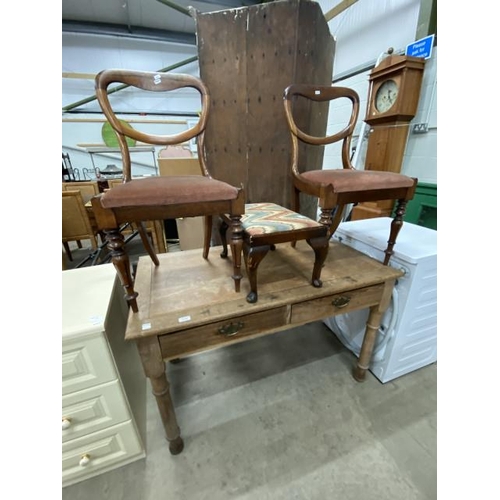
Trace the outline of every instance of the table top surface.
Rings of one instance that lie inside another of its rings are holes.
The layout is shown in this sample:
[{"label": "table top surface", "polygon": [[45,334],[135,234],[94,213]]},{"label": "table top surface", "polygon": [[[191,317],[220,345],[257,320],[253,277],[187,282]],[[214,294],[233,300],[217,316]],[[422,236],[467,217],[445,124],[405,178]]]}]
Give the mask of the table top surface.
[{"label": "table top surface", "polygon": [[242,261],[243,277],[239,294],[234,291],[232,258],[220,259],[221,247],[211,247],[208,260],[203,259],[201,249],[159,254],[160,265],[156,268],[148,256],[139,257],[134,289],[140,294],[137,299],[139,310],[137,314],[130,311],[125,338],[131,340],[173,332],[282,306],[382,283],[403,276],[403,271],[385,265],[345,245],[331,241],[328,256],[321,274],[323,286],[317,289],[311,285],[314,256],[313,250],[303,241],[299,241],[294,249],[288,243],[277,245],[275,251],[270,251],[259,265],[258,276],[258,301],[252,305],[245,300],[251,288]]}]

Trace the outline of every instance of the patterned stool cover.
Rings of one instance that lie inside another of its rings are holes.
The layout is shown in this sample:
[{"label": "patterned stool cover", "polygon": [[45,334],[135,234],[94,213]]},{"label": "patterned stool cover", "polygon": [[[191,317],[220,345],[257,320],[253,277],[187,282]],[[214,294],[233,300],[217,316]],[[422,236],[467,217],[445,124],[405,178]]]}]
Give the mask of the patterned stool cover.
[{"label": "patterned stool cover", "polygon": [[273,203],[252,203],[245,205],[245,212],[241,220],[244,231],[250,236],[254,236],[279,232],[295,231],[299,229],[321,227],[321,224],[307,217]]}]

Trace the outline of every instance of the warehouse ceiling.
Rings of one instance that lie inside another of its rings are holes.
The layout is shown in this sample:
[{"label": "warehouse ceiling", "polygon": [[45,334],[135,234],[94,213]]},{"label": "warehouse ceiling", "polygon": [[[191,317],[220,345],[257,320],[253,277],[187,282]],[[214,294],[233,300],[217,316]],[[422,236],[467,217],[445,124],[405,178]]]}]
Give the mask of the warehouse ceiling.
[{"label": "warehouse ceiling", "polygon": [[195,24],[193,19],[188,13],[188,7],[192,7],[200,12],[210,12],[253,5],[261,3],[266,0],[114,0],[62,0],[62,32],[70,32],[87,33],[169,41],[195,44]]}]

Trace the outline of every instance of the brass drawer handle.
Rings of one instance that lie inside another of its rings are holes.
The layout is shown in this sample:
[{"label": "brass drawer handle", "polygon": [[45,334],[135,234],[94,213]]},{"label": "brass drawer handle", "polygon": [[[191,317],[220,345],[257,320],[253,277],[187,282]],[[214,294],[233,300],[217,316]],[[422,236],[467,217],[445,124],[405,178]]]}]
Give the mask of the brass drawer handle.
[{"label": "brass drawer handle", "polygon": [[340,297],[336,298],[332,301],[332,305],[333,305],[338,308],[342,308],[348,305],[351,299],[350,297],[347,297],[343,296],[345,297]]},{"label": "brass drawer handle", "polygon": [[244,326],[244,323],[240,321],[236,322],[238,323],[231,323],[227,325],[222,326],[218,328],[218,333],[219,333],[227,337],[233,336],[237,334]]}]

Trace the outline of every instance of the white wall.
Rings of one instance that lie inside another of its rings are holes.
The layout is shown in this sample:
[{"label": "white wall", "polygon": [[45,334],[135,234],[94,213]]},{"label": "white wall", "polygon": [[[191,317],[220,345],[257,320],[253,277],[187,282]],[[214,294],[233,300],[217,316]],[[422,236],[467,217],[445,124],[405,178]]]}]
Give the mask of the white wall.
[{"label": "white wall", "polygon": [[[420,182],[437,184],[437,76],[437,47],[434,47],[432,57],[426,61],[422,86],[418,108],[416,116],[410,123],[410,132],[401,172],[418,178]],[[359,95],[361,104],[359,117],[355,131],[352,145],[357,147],[364,117],[366,112],[370,70],[337,83],[337,85],[353,88]],[[332,105],[330,109],[327,129],[329,134],[342,129],[348,121],[351,111],[350,103],[341,101],[336,105]],[[340,159],[340,143],[326,147],[323,168],[341,168]],[[362,143],[356,167],[360,169],[364,169],[367,142],[365,134],[365,139]],[[416,123],[428,123],[428,133],[418,134],[411,133],[412,125]],[[368,134],[370,128],[366,125],[365,130]]]},{"label": "white wall", "polygon": [[[419,12],[420,0],[359,0],[354,5],[328,22],[331,33],[336,37],[336,51],[334,59],[334,80],[370,63],[374,63],[381,54],[391,47],[397,52],[403,53],[407,45],[414,42]],[[429,131],[424,134],[414,134],[410,132],[401,172],[416,177],[422,182],[437,184],[437,178],[437,47],[434,47],[431,59],[427,60],[426,64],[417,114],[410,124],[410,128],[415,123],[428,123]],[[359,94],[361,103],[359,116],[353,140],[353,146],[358,146],[359,135],[362,130],[367,103],[370,69],[335,83],[337,85],[353,88]],[[343,128],[350,116],[351,107],[348,101],[340,101],[330,107],[327,131],[332,133]],[[340,145],[333,145],[325,148],[323,168],[341,168],[340,159]],[[367,143],[366,139],[362,142],[356,167],[363,170]],[[321,0],[322,11],[326,13],[340,1]],[[369,126],[364,129],[369,134]]]},{"label": "white wall", "polygon": [[[195,45],[190,45],[98,35],[69,33],[62,33],[62,71],[69,73],[86,73],[95,74],[102,70],[112,68],[157,71],[168,66],[197,55],[197,49]],[[91,96],[94,94],[94,80],[68,79],[64,78],[62,85],[62,107]],[[175,70],[175,71],[195,75],[199,74],[197,61]],[[83,109],[96,110],[100,109],[95,100],[92,104],[84,105]]]},{"label": "white wall", "polygon": [[[104,69],[117,68],[156,71],[198,55],[196,46],[171,43],[93,35],[64,33],[62,40],[62,57],[63,73],[74,73],[95,74]],[[192,89],[181,90],[170,93],[168,99],[160,98],[139,97],[143,92],[132,89],[125,89],[110,95],[110,101],[115,109],[130,112],[136,111],[138,114],[118,114],[119,118],[129,121],[133,127],[146,132],[158,134],[174,134],[188,128],[187,120],[197,120],[188,114],[179,116],[159,116],[154,113],[193,113],[200,109],[200,95]],[[109,163],[121,167],[121,158],[119,154],[101,153],[90,155],[82,144],[103,144],[102,129],[105,119],[96,100],[76,108],[80,111],[96,111],[100,113],[63,113],[62,132],[62,150],[70,154],[72,165],[80,170],[81,178],[83,169],[91,170],[94,165],[103,170]],[[62,78],[62,107],[68,106],[95,95],[93,79]],[[151,175],[155,173],[155,159],[152,153],[140,153],[132,154],[132,175]],[[194,61],[178,68],[174,72],[199,75],[198,62]],[[155,147],[156,157],[161,147]],[[93,178],[92,171],[87,178]]]},{"label": "white wall", "polygon": [[[397,50],[405,48],[407,44],[413,42],[416,31],[420,4],[420,0],[359,0],[328,22],[331,33],[336,39],[336,51],[334,63],[334,77],[344,73],[368,61],[375,61],[379,54],[391,47]],[[338,4],[341,0],[319,0],[319,4],[325,14]]]}]

